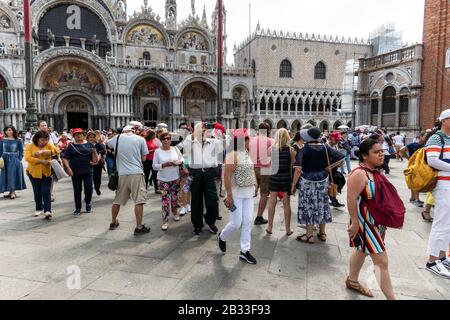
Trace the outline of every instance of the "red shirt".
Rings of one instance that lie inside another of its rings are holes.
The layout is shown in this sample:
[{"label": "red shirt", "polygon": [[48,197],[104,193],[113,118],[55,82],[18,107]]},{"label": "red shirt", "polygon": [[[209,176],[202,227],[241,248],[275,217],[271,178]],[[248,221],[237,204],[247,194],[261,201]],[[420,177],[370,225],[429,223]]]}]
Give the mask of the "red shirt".
[{"label": "red shirt", "polygon": [[147,146],[148,148],[149,154],[147,156],[147,160],[149,160],[153,161],[155,152],[158,148],[157,144],[157,140],[155,139],[151,140],[153,141],[146,141]]}]

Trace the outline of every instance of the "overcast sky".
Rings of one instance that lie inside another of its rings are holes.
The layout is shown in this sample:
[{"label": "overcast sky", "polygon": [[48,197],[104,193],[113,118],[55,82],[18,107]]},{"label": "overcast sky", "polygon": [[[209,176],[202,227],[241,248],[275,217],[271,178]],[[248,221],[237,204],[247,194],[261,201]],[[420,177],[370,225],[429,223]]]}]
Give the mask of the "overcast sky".
[{"label": "overcast sky", "polygon": [[[355,37],[367,39],[372,31],[385,22],[395,22],[396,29],[403,32],[403,41],[409,43],[422,42],[424,0],[224,0],[227,13],[227,32],[229,37],[227,42],[229,53],[227,60],[229,64],[233,63],[233,49],[234,43],[240,44],[248,36],[249,22],[249,3],[252,7],[252,32],[254,32],[258,21],[264,29],[291,31],[306,33],[317,33],[355,39]],[[206,7],[208,22],[211,23],[211,17],[217,0],[195,0],[196,12],[201,18],[204,4]],[[191,0],[178,0],[178,21],[185,19],[191,11]],[[165,0],[150,0],[149,4],[164,20],[165,14]],[[140,8],[143,0],[128,0],[128,14],[132,14],[135,10]]]}]

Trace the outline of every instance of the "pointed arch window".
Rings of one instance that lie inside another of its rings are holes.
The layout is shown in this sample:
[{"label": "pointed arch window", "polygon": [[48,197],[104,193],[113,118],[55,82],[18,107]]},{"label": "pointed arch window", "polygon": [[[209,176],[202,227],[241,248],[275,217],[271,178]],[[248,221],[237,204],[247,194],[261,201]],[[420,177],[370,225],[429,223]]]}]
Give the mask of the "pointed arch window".
[{"label": "pointed arch window", "polygon": [[292,65],[290,61],[286,59],[282,61],[280,67],[280,78],[292,78]]},{"label": "pointed arch window", "polygon": [[319,79],[323,80],[326,79],[326,67],[324,63],[322,62],[318,62],[315,67],[315,79]]},{"label": "pointed arch window", "polygon": [[143,54],[143,60],[147,62],[151,60],[151,56],[149,52],[147,51],[146,50]]}]

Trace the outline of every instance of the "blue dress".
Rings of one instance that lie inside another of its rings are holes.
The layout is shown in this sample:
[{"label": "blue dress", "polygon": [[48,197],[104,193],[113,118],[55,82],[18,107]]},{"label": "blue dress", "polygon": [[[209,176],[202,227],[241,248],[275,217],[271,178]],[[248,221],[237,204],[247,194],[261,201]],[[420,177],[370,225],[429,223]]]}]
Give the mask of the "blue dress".
[{"label": "blue dress", "polygon": [[23,145],[22,141],[18,139],[14,140],[5,139],[0,142],[0,157],[2,157],[4,161],[4,168],[0,170],[0,193],[11,192],[18,191],[26,189],[23,165],[22,166],[22,161],[24,153]]}]

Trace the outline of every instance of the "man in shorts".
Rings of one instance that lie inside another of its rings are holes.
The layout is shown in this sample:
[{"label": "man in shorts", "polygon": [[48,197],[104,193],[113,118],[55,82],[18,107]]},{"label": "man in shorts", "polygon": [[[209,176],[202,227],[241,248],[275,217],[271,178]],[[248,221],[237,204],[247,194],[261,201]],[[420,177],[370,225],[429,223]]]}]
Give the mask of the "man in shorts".
[{"label": "man in shorts", "polygon": [[[142,224],[143,214],[143,208],[146,201],[146,188],[144,171],[143,166],[143,162],[149,152],[144,138],[134,134],[134,127],[128,126],[123,129],[123,134],[115,137],[108,141],[108,147],[115,150],[116,154],[116,165],[119,176],[118,186],[112,208],[112,222],[110,225],[110,230],[116,230],[119,226],[119,222],[117,219],[121,206],[125,206],[130,198],[134,201],[135,207],[136,224],[135,235],[139,235],[149,233],[151,229]],[[118,146],[116,149],[117,140],[119,139]]]},{"label": "man in shorts", "polygon": [[[268,223],[268,221],[262,217],[266,207],[270,193],[269,188],[269,180],[271,172],[270,169],[270,158],[268,155],[268,151],[274,143],[274,140],[270,138],[270,126],[264,122],[259,125],[258,131],[259,129],[258,135],[250,140],[250,155],[254,165],[257,182],[257,188],[259,188],[260,194],[260,198],[257,216],[255,220],[255,225],[263,225]],[[256,189],[255,196],[257,196],[258,189]]]}]

